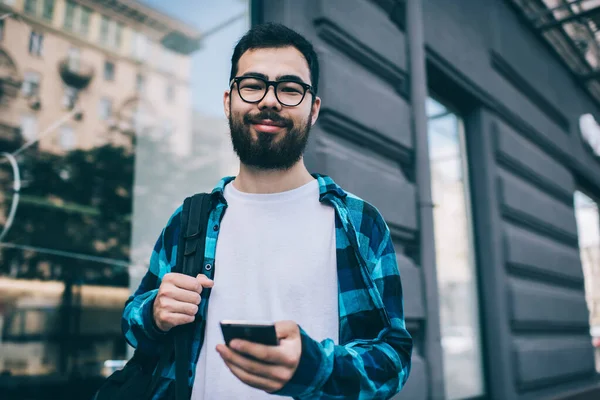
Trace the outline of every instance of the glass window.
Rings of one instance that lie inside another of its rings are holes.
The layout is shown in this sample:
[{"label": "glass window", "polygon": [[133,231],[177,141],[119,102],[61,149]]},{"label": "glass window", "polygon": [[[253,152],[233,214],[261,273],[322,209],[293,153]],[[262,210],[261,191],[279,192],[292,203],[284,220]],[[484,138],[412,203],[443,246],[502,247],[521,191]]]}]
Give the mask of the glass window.
[{"label": "glass window", "polygon": [[36,56],[41,56],[43,53],[43,38],[44,38],[43,34],[38,32],[32,31],[30,35],[29,46],[29,53]]},{"label": "glass window", "polygon": [[110,21],[108,17],[104,16],[102,16],[101,23],[100,40],[101,44],[106,45],[110,44],[109,43],[109,37]]},{"label": "glass window", "polygon": [[[231,145],[227,119],[223,112],[222,94],[227,88],[233,46],[249,27],[249,0],[189,1],[140,0],[143,4],[191,26],[193,38],[201,37],[201,32],[215,32],[202,40],[200,49],[189,54],[179,54],[178,42],[170,51],[178,61],[168,78],[152,64],[128,71],[127,61],[106,56],[117,41],[117,23],[102,15],[113,15],[109,1],[75,1],[71,34],[55,35],[44,49],[44,57],[35,60],[35,71],[49,71],[60,80],[56,61],[65,59],[70,48],[81,48],[81,64],[88,59],[98,67],[91,84],[82,91],[80,103],[76,88],[58,87],[40,92],[42,108],[36,111],[5,108],[0,114],[22,128],[23,135],[33,140],[50,127],[57,127],[17,156],[23,183],[15,219],[0,244],[0,383],[0,398],[55,399],[91,399],[102,379],[133,354],[121,332],[122,307],[145,273],[154,243],[172,213],[191,192],[212,190],[222,176],[236,175],[239,163]],[[119,18],[123,42],[131,40],[128,32],[139,31],[135,58],[159,63],[161,43],[150,39],[164,36],[164,27],[151,23],[158,19],[170,26],[169,20],[135,6],[135,15],[124,10],[136,2],[122,1]],[[8,163],[0,164],[0,200],[5,211],[10,209],[12,178]],[[89,34],[98,46],[81,47],[82,3],[94,5]],[[74,104],[83,107],[83,113],[59,125]],[[57,1],[55,11],[64,20],[66,3]],[[167,104],[168,81],[174,82],[174,98]],[[24,385],[31,389],[32,396],[11,391]],[[23,61],[21,75],[33,68]],[[41,17],[43,0],[36,2]],[[105,81],[114,74],[115,84]],[[16,2],[22,10],[25,0]],[[111,118],[103,122],[110,109]],[[136,94],[136,87],[146,95]]]},{"label": "glass window", "polygon": [[116,49],[120,49],[122,45],[122,38],[123,24],[119,23],[116,23],[115,28],[114,41],[113,45]]},{"label": "glass window", "polygon": [[75,30],[74,20],[75,22],[75,13],[77,5],[75,3],[71,1],[67,1],[66,4],[64,22],[64,28],[71,31]]},{"label": "glass window", "polygon": [[64,108],[70,110],[74,107],[78,97],[78,91],[76,88],[66,85],[65,85],[63,98],[62,103]]},{"label": "glass window", "polygon": [[474,252],[468,171],[468,164],[463,123],[459,115],[437,101],[430,98],[427,102],[428,130],[432,191],[435,240],[443,357],[445,375],[446,395],[449,400],[477,397],[484,394],[484,386],[477,278]]},{"label": "glass window", "polygon": [[33,15],[37,15],[38,5],[38,1],[36,0],[25,0],[24,9],[25,13]]},{"label": "glass window", "polygon": [[22,91],[23,95],[27,97],[32,96],[38,95],[39,92],[41,76],[38,72],[30,71],[25,71],[22,87]]},{"label": "glass window", "polygon": [[69,151],[73,149],[76,145],[76,141],[75,134],[73,128],[66,126],[62,126],[60,129],[60,139],[59,143],[62,150]]},{"label": "glass window", "polygon": [[115,78],[115,65],[114,63],[109,61],[105,61],[104,70],[104,79],[108,81],[113,81]]},{"label": "glass window", "polygon": [[54,13],[54,0],[44,0],[43,3],[43,9],[42,16],[46,19],[50,21],[52,21]]},{"label": "glass window", "polygon": [[109,119],[112,115],[112,100],[108,98],[105,97],[100,100],[99,113],[100,119],[105,120]]},{"label": "glass window", "polygon": [[89,33],[90,20],[91,16],[92,10],[86,7],[81,6],[79,7],[80,13],[80,25],[79,32],[82,36],[87,37]]},{"label": "glass window", "polygon": [[596,370],[600,373],[600,213],[598,203],[581,191],[576,191],[574,197],[574,203],[578,232],[578,236],[580,255],[585,281],[586,300],[590,314],[590,326],[593,343],[595,348]]},{"label": "glass window", "polygon": [[139,60],[145,60],[149,47],[149,43],[147,37],[143,34],[139,32],[133,32],[132,39],[132,56]]},{"label": "glass window", "polygon": [[31,142],[37,138],[38,130],[37,119],[35,115],[23,115],[21,118],[21,123],[20,127],[21,129],[21,133],[26,142]]},{"label": "glass window", "polygon": [[69,49],[68,56],[68,61],[69,69],[76,72],[80,70],[81,54],[81,52],[79,48],[72,47]]}]

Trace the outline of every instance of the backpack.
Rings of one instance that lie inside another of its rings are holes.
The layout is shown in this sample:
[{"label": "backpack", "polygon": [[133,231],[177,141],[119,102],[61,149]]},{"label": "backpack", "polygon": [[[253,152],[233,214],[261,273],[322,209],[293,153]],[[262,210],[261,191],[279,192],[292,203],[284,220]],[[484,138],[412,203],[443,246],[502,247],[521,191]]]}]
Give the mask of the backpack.
[{"label": "backpack", "polygon": [[[111,374],[103,383],[94,396],[93,400],[150,400],[158,386],[161,379],[160,371],[164,370],[175,356],[175,369],[176,377],[174,385],[170,385],[164,398],[171,400],[189,400],[191,395],[190,388],[188,384],[189,378],[188,368],[191,355],[191,345],[195,325],[199,323],[199,318],[193,323],[175,327],[165,336],[160,355],[152,356],[143,353],[136,349],[132,357],[122,369]],[[173,272],[183,273],[194,277],[202,271],[206,232],[210,210],[210,195],[206,193],[199,193],[185,199],[181,214],[181,227],[179,237],[176,262]],[[202,300],[207,301],[211,289],[205,289],[202,293]]]}]

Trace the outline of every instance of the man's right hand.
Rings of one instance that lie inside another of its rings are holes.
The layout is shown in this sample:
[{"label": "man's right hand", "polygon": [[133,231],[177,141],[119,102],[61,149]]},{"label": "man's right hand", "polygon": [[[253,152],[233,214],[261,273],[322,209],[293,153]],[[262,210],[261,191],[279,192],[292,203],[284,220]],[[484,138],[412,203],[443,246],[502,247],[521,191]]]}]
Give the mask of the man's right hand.
[{"label": "man's right hand", "polygon": [[169,273],[164,275],[157,295],[154,301],[153,310],[153,314],[154,320],[157,326],[161,331],[166,332],[176,326],[193,322],[199,306],[201,298],[200,294],[203,288],[209,288],[213,287],[214,282],[201,273],[196,277],[178,273]]}]

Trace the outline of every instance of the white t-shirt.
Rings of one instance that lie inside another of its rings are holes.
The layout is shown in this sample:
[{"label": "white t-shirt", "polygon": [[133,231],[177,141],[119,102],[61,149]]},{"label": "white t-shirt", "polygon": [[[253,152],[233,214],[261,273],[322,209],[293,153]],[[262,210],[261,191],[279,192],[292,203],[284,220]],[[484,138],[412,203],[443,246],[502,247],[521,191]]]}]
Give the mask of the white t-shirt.
[{"label": "white t-shirt", "polygon": [[228,206],[222,221],[216,251],[214,284],[209,301],[205,338],[198,362],[191,400],[247,400],[270,399],[276,397],[250,387],[238,380],[229,370],[216,350],[216,345],[224,342],[219,322],[224,319],[271,321],[294,320],[314,339],[320,341],[329,338],[338,343],[339,320],[334,208],[319,203],[319,183],[315,180],[296,189],[276,194],[251,194],[241,192],[229,184],[225,187],[224,194]]}]

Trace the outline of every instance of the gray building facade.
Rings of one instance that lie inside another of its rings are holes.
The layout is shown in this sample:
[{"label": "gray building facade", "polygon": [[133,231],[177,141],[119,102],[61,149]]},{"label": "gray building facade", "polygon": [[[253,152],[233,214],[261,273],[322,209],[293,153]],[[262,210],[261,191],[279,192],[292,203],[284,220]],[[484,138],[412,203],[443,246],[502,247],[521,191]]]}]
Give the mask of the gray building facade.
[{"label": "gray building facade", "polygon": [[[426,100],[430,95],[452,107],[463,118],[468,171],[481,347],[482,390],[470,398],[509,399],[600,399],[600,380],[595,368],[573,202],[574,191],[581,189],[597,200],[600,196],[600,160],[582,140],[578,119],[585,114],[598,115],[600,105],[510,0],[406,0],[331,0],[321,1],[262,0],[253,2],[253,22],[281,22],[312,39],[320,54],[322,112],[313,133],[306,159],[309,169],[331,175],[341,186],[373,203],[384,215],[395,240],[403,283],[406,320],[415,341],[411,377],[398,399],[447,399],[448,371],[444,372],[440,311],[444,304],[438,289],[431,194],[428,162]],[[449,364],[445,368],[460,368]]]}]

